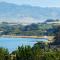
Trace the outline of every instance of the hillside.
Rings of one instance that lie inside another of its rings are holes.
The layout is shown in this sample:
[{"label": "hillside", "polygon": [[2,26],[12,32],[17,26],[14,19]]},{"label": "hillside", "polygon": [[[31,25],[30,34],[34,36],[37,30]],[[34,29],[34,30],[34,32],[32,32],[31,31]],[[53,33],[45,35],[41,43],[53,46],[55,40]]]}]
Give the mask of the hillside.
[{"label": "hillside", "polygon": [[[39,22],[43,20],[46,20],[46,19],[60,19],[60,8],[55,8],[54,6],[53,8],[50,7],[49,9],[48,7],[44,7],[44,8],[43,7],[31,6],[30,5],[16,5],[16,4],[12,4],[12,3],[6,3],[6,2],[2,2],[0,3],[0,21],[10,21],[10,22],[12,21],[13,23],[14,21],[18,22],[18,21],[21,22],[22,21],[22,22],[28,23],[29,22],[30,23],[30,22]],[[30,21],[30,22],[29,22]]]}]

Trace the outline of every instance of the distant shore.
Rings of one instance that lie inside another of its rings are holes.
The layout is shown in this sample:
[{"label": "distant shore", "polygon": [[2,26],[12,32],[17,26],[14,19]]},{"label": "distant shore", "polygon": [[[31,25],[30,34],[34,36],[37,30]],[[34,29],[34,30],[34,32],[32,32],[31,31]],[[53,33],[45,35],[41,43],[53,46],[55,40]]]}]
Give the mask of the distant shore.
[{"label": "distant shore", "polygon": [[4,35],[0,37],[7,38],[45,38],[49,40],[50,41],[52,41],[54,37],[55,36],[21,36],[9,35]]},{"label": "distant shore", "polygon": [[10,37],[15,38],[47,38],[47,36],[21,36],[9,35],[3,35],[0,37],[8,37],[12,38]]}]

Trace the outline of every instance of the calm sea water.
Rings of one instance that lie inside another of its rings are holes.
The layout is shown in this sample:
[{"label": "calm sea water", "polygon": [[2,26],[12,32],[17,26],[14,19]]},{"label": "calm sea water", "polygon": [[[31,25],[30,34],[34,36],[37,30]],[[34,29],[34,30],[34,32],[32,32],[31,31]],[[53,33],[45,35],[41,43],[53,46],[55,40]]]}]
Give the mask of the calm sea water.
[{"label": "calm sea water", "polygon": [[45,42],[49,40],[44,38],[43,39],[39,39],[29,38],[0,38],[0,47],[3,47],[8,49],[9,51],[10,52],[11,52],[17,49],[18,46],[22,46],[23,44],[23,46],[28,45],[32,46],[39,41],[44,41]]}]

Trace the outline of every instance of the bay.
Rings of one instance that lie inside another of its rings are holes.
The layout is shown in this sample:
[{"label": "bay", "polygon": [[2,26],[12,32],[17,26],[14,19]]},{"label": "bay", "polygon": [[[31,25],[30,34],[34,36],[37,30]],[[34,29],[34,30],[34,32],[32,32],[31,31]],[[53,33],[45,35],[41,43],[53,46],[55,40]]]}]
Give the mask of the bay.
[{"label": "bay", "polygon": [[11,52],[17,49],[18,46],[23,46],[21,45],[25,46],[28,45],[33,46],[35,43],[43,41],[41,42],[47,42],[49,40],[45,38],[38,38],[40,39],[36,38],[37,39],[33,38],[0,38],[0,47],[6,48],[10,51],[8,52]]}]

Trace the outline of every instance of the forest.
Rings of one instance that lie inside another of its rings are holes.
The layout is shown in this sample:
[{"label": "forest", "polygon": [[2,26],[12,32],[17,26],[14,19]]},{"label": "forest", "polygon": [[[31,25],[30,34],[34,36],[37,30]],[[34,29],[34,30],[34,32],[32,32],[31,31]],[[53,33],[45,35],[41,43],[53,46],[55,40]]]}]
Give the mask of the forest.
[{"label": "forest", "polygon": [[15,24],[10,24],[7,22],[4,22],[0,23],[0,33],[1,37],[3,35],[10,35],[23,36],[42,36],[46,35],[50,36],[54,36],[56,31],[56,26],[53,24],[39,23],[34,23],[27,25],[18,24],[14,25]]}]

